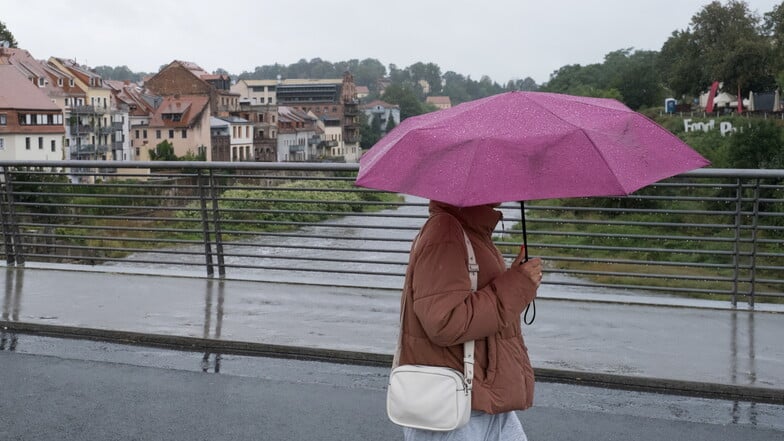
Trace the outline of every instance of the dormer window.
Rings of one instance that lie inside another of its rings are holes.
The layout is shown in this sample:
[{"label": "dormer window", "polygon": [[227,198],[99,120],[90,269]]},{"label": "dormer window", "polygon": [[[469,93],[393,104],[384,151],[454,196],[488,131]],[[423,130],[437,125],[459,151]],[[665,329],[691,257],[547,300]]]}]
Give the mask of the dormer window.
[{"label": "dormer window", "polygon": [[58,78],[58,87],[62,87],[64,83],[62,78]]},{"label": "dormer window", "polygon": [[38,86],[40,87],[44,87],[45,85],[45,79],[43,77],[39,77],[38,80]]},{"label": "dormer window", "polygon": [[75,87],[75,83],[73,78],[72,77],[69,81],[69,86],[71,87]]},{"label": "dormer window", "polygon": [[182,117],[182,114],[178,113],[163,113],[161,116],[164,121],[168,121],[177,122],[181,121]]}]

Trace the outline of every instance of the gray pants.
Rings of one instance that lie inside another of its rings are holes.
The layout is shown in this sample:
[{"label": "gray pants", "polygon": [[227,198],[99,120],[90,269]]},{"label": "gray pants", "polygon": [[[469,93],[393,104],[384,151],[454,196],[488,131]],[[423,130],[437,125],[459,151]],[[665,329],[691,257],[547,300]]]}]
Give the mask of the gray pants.
[{"label": "gray pants", "polygon": [[463,427],[447,432],[442,432],[408,428],[404,428],[404,441],[528,441],[516,413],[510,412],[499,414],[489,414],[473,410],[469,422]]}]

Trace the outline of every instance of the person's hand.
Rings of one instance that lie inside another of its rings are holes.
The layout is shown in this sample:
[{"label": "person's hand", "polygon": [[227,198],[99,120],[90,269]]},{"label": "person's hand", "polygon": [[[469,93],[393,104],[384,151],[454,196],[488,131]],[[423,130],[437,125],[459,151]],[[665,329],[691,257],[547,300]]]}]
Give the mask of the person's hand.
[{"label": "person's hand", "polygon": [[525,274],[534,284],[538,288],[541,283],[543,274],[542,273],[542,263],[540,258],[532,258],[525,262],[525,250],[524,246],[522,246],[519,254],[514,261],[512,265],[513,268],[517,268]]}]

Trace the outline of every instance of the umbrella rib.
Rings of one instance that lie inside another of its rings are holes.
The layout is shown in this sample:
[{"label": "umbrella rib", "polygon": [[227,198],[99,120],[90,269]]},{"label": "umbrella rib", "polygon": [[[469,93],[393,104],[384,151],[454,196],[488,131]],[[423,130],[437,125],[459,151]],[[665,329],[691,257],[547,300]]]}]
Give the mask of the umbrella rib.
[{"label": "umbrella rib", "polygon": [[[462,198],[465,198],[468,193],[468,191],[471,186],[473,170],[479,167],[468,167],[467,177],[464,183],[464,186],[462,194]],[[478,149],[474,148],[471,154],[471,159],[470,163],[473,164],[476,158],[477,154],[477,150]],[[462,205],[462,200],[461,203]]]},{"label": "umbrella rib", "polygon": [[[627,194],[626,190],[619,180],[603,153],[594,141],[588,134],[586,130],[563,118],[535,100],[531,100],[535,105],[549,113],[559,120],[579,131],[592,145],[606,167],[614,178],[617,185],[623,194]],[[610,108],[604,107],[593,104],[581,102],[581,103],[595,107],[601,107],[610,110],[617,110]]]}]

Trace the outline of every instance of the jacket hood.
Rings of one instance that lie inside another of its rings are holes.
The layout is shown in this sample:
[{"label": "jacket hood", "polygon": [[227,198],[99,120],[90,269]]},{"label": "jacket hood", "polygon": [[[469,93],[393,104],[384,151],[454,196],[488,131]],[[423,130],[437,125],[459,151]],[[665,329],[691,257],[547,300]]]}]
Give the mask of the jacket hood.
[{"label": "jacket hood", "polygon": [[464,207],[458,207],[442,202],[431,200],[429,204],[429,211],[431,216],[438,213],[443,212],[451,215],[458,219],[463,227],[467,229],[476,231],[484,234],[491,235],[497,224],[502,218],[502,212],[494,209],[492,205],[487,205]]}]

